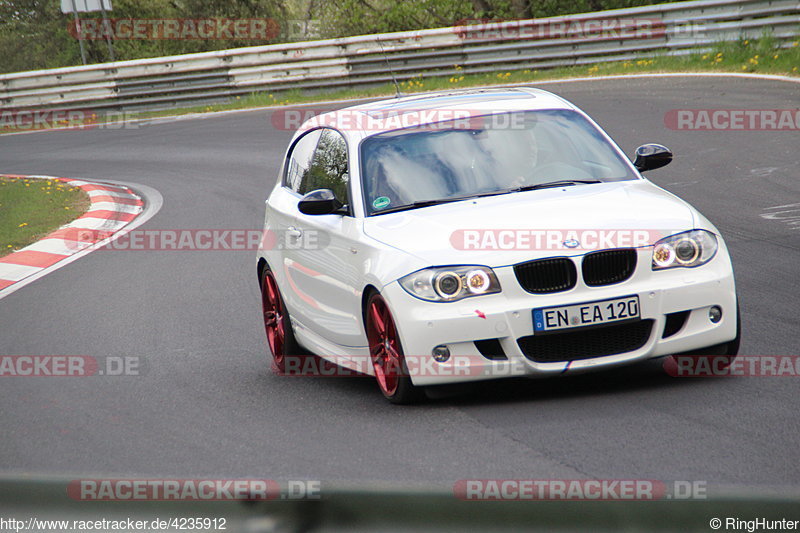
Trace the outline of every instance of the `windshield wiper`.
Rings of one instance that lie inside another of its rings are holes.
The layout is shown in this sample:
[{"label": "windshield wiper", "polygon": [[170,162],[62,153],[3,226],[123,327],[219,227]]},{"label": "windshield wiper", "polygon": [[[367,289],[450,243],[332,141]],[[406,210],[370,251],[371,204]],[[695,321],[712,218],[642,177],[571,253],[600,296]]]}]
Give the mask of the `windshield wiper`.
[{"label": "windshield wiper", "polygon": [[602,183],[602,180],[573,180],[559,180],[537,184],[518,187],[508,190],[508,192],[519,192],[564,186],[571,186],[581,184],[591,184]]},{"label": "windshield wiper", "polygon": [[465,200],[470,197],[455,197],[453,198],[446,198],[431,200],[418,201],[403,205],[380,210],[373,213],[375,215],[396,212],[431,206],[446,203]]},{"label": "windshield wiper", "polygon": [[477,198],[504,194],[508,193],[508,190],[494,190],[496,191],[491,191],[455,197],[448,197],[439,199],[418,201],[408,204],[389,208],[374,212],[374,215],[401,211],[425,207],[446,203],[461,201]]},{"label": "windshield wiper", "polygon": [[492,191],[457,197],[452,197],[430,200],[417,201],[412,203],[380,210],[373,213],[375,215],[397,212],[447,203],[461,201],[476,198],[492,196],[516,192],[522,192],[532,190],[563,186],[568,186],[582,184],[588,184],[603,183],[599,180],[558,180],[539,184],[522,186],[516,188]]}]

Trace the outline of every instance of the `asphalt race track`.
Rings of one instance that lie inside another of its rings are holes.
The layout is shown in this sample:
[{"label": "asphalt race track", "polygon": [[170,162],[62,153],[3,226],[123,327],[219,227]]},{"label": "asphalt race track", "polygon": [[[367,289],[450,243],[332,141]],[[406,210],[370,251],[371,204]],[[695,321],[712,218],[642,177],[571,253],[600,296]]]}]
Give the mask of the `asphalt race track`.
[{"label": "asphalt race track", "polygon": [[[520,478],[703,480],[713,487],[795,488],[800,476],[800,378],[679,379],[667,376],[658,361],[598,374],[563,379],[498,381],[445,392],[424,406],[398,407],[385,403],[372,379],[281,378],[270,373],[252,251],[138,251],[98,250],[0,300],[0,355],[44,355],[139,356],[144,362],[143,375],[78,378],[3,378],[0,384],[0,474],[24,475],[221,478],[319,479],[326,483],[379,483],[449,489],[457,479]],[[674,164],[647,174],[650,179],[692,203],[722,230],[733,255],[743,318],[742,355],[799,355],[800,227],[761,216],[776,206],[800,202],[798,131],[690,132],[667,129],[662,118],[668,110],[685,108],[788,109],[800,108],[800,84],[767,80],[693,77],[577,82],[541,85],[580,105],[629,153],[644,142],[661,142],[676,152]],[[164,207],[140,229],[261,229],[265,199],[274,182],[291,131],[274,131],[267,111],[255,111],[145,125],[135,129],[50,132],[0,137],[0,172],[65,176],[143,184],[160,191]]]}]

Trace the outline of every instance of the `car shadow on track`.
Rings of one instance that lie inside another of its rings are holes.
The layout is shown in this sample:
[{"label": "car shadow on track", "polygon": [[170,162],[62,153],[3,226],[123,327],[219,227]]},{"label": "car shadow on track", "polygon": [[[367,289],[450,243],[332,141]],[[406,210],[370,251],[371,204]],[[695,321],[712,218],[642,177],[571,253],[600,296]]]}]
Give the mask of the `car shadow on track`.
[{"label": "car shadow on track", "polygon": [[[666,357],[630,365],[581,374],[539,378],[505,378],[493,380],[432,386],[426,387],[427,400],[420,405],[432,407],[447,407],[457,405],[482,405],[527,401],[540,401],[607,396],[641,391],[674,390],[694,385],[708,384],[708,378],[681,378],[670,376],[663,368]],[[347,378],[319,376],[297,380],[307,386],[311,379],[316,390],[327,389],[338,394],[359,398],[382,400],[379,390],[374,377],[347,372]],[[304,355],[318,361],[317,355]],[[270,373],[276,374],[274,367]]]},{"label": "car shadow on track", "polygon": [[701,378],[687,379],[670,376],[663,368],[665,358],[646,361],[627,366],[595,371],[590,373],[540,378],[513,378],[430,387],[426,391],[431,404],[454,405],[472,405],[505,403],[529,400],[541,401],[605,396],[642,391],[672,390],[698,384],[706,379]]}]

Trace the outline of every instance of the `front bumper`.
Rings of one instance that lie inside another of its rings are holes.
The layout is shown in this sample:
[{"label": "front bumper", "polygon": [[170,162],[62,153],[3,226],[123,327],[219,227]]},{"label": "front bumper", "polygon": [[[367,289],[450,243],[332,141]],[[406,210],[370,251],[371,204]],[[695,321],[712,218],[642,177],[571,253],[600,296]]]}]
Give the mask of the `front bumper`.
[{"label": "front bumper", "polygon": [[[727,250],[721,239],[717,255],[708,263],[698,268],[679,268],[653,272],[650,266],[652,247],[638,250],[636,271],[631,278],[621,283],[598,287],[586,286],[579,277],[576,287],[564,292],[545,294],[529,294],[521,288],[511,266],[494,269],[502,288],[502,293],[469,298],[453,303],[426,302],[410,295],[395,281],[382,290],[392,309],[413,383],[421,386],[519,376],[552,375],[585,371],[597,368],[626,364],[657,357],[699,349],[733,340],[736,336],[737,305],[733,272]],[[603,356],[556,362],[537,362],[525,356],[517,340],[533,335],[532,308],[569,305],[634,295],[639,295],[641,319],[654,321],[645,344],[632,351]],[[499,360],[481,355],[474,340],[497,339],[506,359]],[[663,338],[668,313],[689,312],[678,332]],[[438,345],[447,345],[452,356],[444,363],[434,362],[430,351]],[[722,320],[713,324],[708,317],[709,308],[715,305],[722,308]]]}]

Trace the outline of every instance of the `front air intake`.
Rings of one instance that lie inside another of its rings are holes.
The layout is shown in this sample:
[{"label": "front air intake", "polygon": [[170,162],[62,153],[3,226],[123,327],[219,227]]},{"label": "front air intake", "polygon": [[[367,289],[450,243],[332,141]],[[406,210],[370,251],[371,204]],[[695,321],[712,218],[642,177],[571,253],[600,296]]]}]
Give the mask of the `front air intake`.
[{"label": "front air intake", "polygon": [[577,271],[574,263],[571,259],[564,257],[541,259],[515,265],[514,271],[520,285],[526,292],[538,294],[559,292],[569,290],[575,286],[577,279]]},{"label": "front air intake", "polygon": [[616,249],[588,253],[584,256],[582,264],[582,272],[584,283],[589,286],[599,286],[620,283],[630,278],[635,270],[637,258],[637,253],[635,249]]}]

